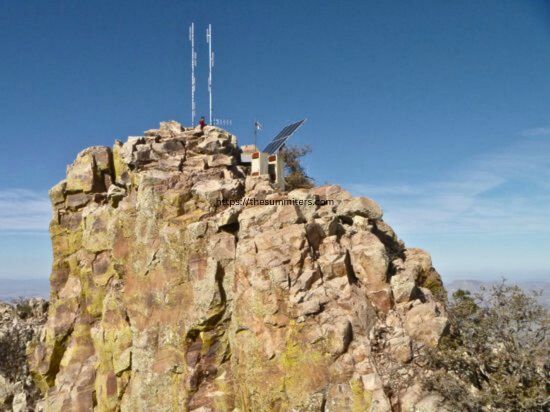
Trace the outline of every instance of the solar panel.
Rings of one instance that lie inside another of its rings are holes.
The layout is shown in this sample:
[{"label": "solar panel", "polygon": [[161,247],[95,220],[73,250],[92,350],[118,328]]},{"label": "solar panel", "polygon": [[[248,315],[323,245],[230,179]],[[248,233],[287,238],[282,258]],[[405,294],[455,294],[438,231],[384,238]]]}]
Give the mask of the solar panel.
[{"label": "solar panel", "polygon": [[283,146],[291,135],[306,121],[304,119],[289,125],[283,128],[273,139],[266,147],[263,151],[264,153],[273,154]]}]

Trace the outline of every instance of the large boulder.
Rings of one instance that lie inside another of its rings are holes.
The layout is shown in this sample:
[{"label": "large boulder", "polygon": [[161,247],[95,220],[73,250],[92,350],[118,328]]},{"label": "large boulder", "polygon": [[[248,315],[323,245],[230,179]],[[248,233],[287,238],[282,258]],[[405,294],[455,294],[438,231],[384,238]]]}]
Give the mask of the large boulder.
[{"label": "large boulder", "polygon": [[83,192],[87,193],[94,192],[104,192],[112,181],[113,169],[112,154],[110,148],[101,146],[95,146],[87,149],[79,153],[75,161],[71,165],[67,167],[67,176],[65,183],[64,190],[68,193]]},{"label": "large boulder", "polygon": [[405,316],[405,329],[411,338],[415,340],[431,347],[436,347],[439,341],[449,324],[443,305],[438,302],[427,302],[425,303],[419,303],[407,312]]},{"label": "large boulder", "polygon": [[92,192],[96,184],[96,170],[97,166],[92,154],[88,152],[84,153],[80,153],[75,161],[67,168],[67,176],[65,190],[68,192]]},{"label": "large boulder", "polygon": [[382,210],[378,204],[374,201],[368,198],[364,197],[359,197],[361,198],[344,199],[340,201],[337,207],[337,213],[342,216],[351,217],[357,216],[362,216],[370,219],[377,220],[381,219],[383,214]]}]

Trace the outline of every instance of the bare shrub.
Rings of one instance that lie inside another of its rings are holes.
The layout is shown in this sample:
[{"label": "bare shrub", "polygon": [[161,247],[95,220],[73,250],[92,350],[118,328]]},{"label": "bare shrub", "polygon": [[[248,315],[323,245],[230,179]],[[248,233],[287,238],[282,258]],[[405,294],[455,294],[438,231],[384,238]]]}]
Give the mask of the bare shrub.
[{"label": "bare shrub", "polygon": [[313,187],[313,179],[308,176],[307,175],[300,162],[300,158],[312,152],[311,146],[308,145],[304,146],[291,146],[287,147],[281,152],[282,154],[285,166],[285,186],[288,191],[299,188],[309,188]]},{"label": "bare shrub", "polygon": [[528,294],[518,287],[507,285],[504,281],[473,296],[469,291],[458,290],[454,293],[448,307],[453,333],[442,340],[438,348],[430,352],[428,358],[433,373],[429,374],[423,383],[426,389],[440,393],[448,402],[463,410],[491,410],[542,411],[548,409],[548,391],[550,366],[548,362],[550,351],[548,337],[549,317],[548,310],[537,302],[537,293]]}]

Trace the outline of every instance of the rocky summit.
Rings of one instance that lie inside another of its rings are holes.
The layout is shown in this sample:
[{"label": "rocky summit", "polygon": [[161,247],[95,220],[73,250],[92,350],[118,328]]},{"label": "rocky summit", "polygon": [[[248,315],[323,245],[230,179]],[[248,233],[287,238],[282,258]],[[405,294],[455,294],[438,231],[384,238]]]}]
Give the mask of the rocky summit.
[{"label": "rocky summit", "polygon": [[40,338],[33,341],[28,350],[33,375],[44,397],[39,407],[49,411],[400,411],[443,409],[440,396],[425,392],[419,381],[424,371],[417,360],[427,348],[435,346],[448,328],[442,283],[426,252],[406,247],[384,220],[381,207],[369,198],[355,198],[338,186],[323,186],[286,192],[275,189],[265,176],[251,176],[249,166],[241,163],[236,137],[217,127],[186,128],[175,122],[164,122],[158,128],[110,147],[91,147],[78,154],[65,179],[49,191],[54,213],[50,228],[54,256],[48,319]]}]

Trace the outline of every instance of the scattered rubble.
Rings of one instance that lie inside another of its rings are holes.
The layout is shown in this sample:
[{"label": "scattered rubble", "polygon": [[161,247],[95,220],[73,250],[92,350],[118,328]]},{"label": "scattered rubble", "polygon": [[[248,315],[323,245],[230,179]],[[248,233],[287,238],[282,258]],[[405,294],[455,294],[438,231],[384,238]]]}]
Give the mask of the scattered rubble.
[{"label": "scattered rubble", "polygon": [[19,299],[13,303],[0,302],[0,410],[19,412],[35,410],[36,403],[40,398],[40,393],[36,387],[30,374],[26,357],[27,345],[31,340],[39,337],[47,315],[47,302],[41,298],[32,298],[27,300]]}]

